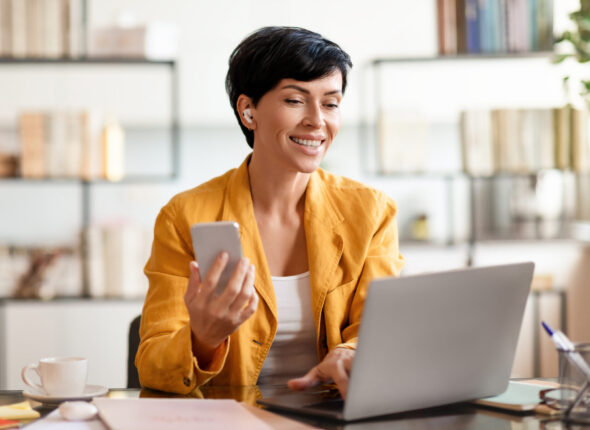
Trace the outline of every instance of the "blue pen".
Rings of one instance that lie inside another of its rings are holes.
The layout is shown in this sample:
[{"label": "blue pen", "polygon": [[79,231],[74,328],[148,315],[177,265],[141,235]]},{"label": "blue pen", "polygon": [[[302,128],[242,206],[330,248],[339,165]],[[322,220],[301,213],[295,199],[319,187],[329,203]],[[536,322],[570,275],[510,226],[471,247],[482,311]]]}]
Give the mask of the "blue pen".
[{"label": "blue pen", "polygon": [[575,345],[569,340],[565,334],[558,330],[554,330],[546,323],[542,321],[542,325],[551,337],[558,348],[562,350],[571,364],[584,374],[588,381],[590,382],[590,366],[579,353],[575,351]]}]

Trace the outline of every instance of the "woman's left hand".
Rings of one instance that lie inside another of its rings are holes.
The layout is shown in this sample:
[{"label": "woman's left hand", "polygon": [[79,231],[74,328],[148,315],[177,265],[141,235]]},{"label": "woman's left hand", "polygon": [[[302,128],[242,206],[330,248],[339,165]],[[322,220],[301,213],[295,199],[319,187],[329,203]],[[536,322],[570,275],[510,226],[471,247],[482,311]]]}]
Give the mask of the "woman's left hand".
[{"label": "woman's left hand", "polygon": [[319,385],[322,383],[334,382],[337,386],[342,398],[346,398],[349,376],[352,364],[354,358],[355,350],[343,348],[335,348],[326,355],[322,362],[313,368],[304,376],[299,378],[291,379],[288,383],[289,388],[296,390],[303,390],[307,388]]}]

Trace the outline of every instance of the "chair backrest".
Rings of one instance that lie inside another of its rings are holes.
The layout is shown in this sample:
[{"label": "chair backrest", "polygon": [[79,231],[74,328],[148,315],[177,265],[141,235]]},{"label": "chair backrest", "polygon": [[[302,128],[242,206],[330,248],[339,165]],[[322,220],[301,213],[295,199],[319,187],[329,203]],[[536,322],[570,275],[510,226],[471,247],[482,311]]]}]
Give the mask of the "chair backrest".
[{"label": "chair backrest", "polygon": [[134,363],[140,340],[139,331],[141,319],[141,315],[134,318],[129,327],[128,342],[127,378],[127,388],[141,388],[137,369]]}]

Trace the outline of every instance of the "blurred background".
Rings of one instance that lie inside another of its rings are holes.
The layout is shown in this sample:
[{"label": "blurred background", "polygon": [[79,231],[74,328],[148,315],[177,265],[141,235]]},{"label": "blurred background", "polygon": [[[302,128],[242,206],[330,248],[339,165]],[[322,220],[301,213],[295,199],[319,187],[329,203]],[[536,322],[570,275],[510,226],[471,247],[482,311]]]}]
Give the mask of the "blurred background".
[{"label": "blurred background", "polygon": [[513,376],[557,376],[557,357],[552,343],[538,332],[540,318],[564,330],[574,341],[590,341],[590,139],[588,132],[588,35],[581,25],[590,15],[577,0],[417,0],[410,2],[399,0],[300,0],[196,1],[182,0],[0,0],[0,389],[23,388],[18,374],[23,365],[49,355],[83,355],[90,358],[89,382],[120,388],[126,384],[127,332],[130,320],[140,313],[147,283],[142,270],[150,251],[153,224],[160,208],[177,192],[193,187],[240,164],[249,152],[225,93],[224,82],[229,54],[242,39],[260,27],[270,25],[301,26],[315,31],[336,42],[350,54],[354,63],[343,105],[343,126],[322,167],[382,189],[397,201],[401,251],[408,261],[403,274],[527,260],[536,262],[535,277],[521,332]]}]

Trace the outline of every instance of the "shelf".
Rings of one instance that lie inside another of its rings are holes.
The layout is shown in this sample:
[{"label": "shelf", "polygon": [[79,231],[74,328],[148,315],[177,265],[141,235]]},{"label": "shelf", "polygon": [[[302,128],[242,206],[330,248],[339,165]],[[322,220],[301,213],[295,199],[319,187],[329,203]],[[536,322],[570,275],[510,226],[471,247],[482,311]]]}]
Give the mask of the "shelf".
[{"label": "shelf", "polygon": [[492,244],[496,243],[513,244],[534,243],[543,242],[574,242],[575,239],[562,233],[552,237],[543,237],[539,236],[533,237],[529,235],[525,236],[521,235],[507,235],[509,234],[501,235],[475,235],[475,244]]},{"label": "shelf", "polygon": [[365,175],[369,178],[379,178],[398,179],[402,180],[409,179],[422,179],[426,180],[431,179],[436,179],[453,180],[459,178],[466,177],[465,173],[459,172],[390,172],[388,173],[369,173]]},{"label": "shelf", "polygon": [[172,59],[168,60],[153,60],[145,58],[102,57],[90,57],[68,58],[24,58],[0,57],[0,65],[7,65],[14,64],[14,65],[25,64],[90,64],[94,65],[99,64],[108,64],[115,65],[119,64],[124,65],[131,65],[135,64],[140,65],[159,65],[174,66],[176,65],[176,61]]},{"label": "shelf", "polygon": [[108,303],[119,302],[139,302],[143,303],[145,297],[92,297],[70,296],[65,296],[61,297],[55,297],[50,299],[34,298],[24,298],[4,297],[0,297],[0,306],[4,304],[45,304],[62,303],[85,302],[104,302]]},{"label": "shelf", "polygon": [[372,64],[377,65],[389,63],[406,63],[429,62],[452,61],[463,61],[486,60],[500,60],[544,58],[551,60],[554,55],[553,51],[536,51],[535,52],[507,53],[468,54],[448,55],[444,56],[440,55],[433,56],[413,57],[385,57],[373,59]]},{"label": "shelf", "polygon": [[0,182],[48,184],[64,183],[79,184],[121,185],[122,184],[150,184],[160,182],[171,182],[178,178],[178,173],[176,172],[171,175],[153,176],[139,176],[127,177],[117,181],[112,181],[105,179],[86,180],[79,178],[32,178],[10,177],[0,177]]},{"label": "shelf", "polygon": [[512,172],[499,172],[489,175],[480,175],[467,173],[462,171],[450,172],[418,172],[387,172],[367,173],[368,178],[409,179],[439,179],[452,180],[462,178],[479,181],[489,181],[499,179],[510,179],[535,178],[543,173],[552,172],[583,177],[590,176],[590,172],[578,172],[573,170],[551,169],[547,169],[531,172],[514,173]]},{"label": "shelf", "polygon": [[545,169],[542,170],[531,172],[514,173],[510,172],[498,172],[491,175],[476,175],[464,173],[464,175],[474,180],[492,180],[502,178],[512,179],[527,178],[534,178],[544,173],[553,172],[559,173],[565,175],[570,175],[582,177],[590,176],[590,172],[580,172],[568,169]]},{"label": "shelf", "polygon": [[405,239],[401,238],[399,242],[399,248],[418,248],[422,247],[443,249],[464,247],[468,245],[468,240],[448,240],[444,241],[422,240]]}]

